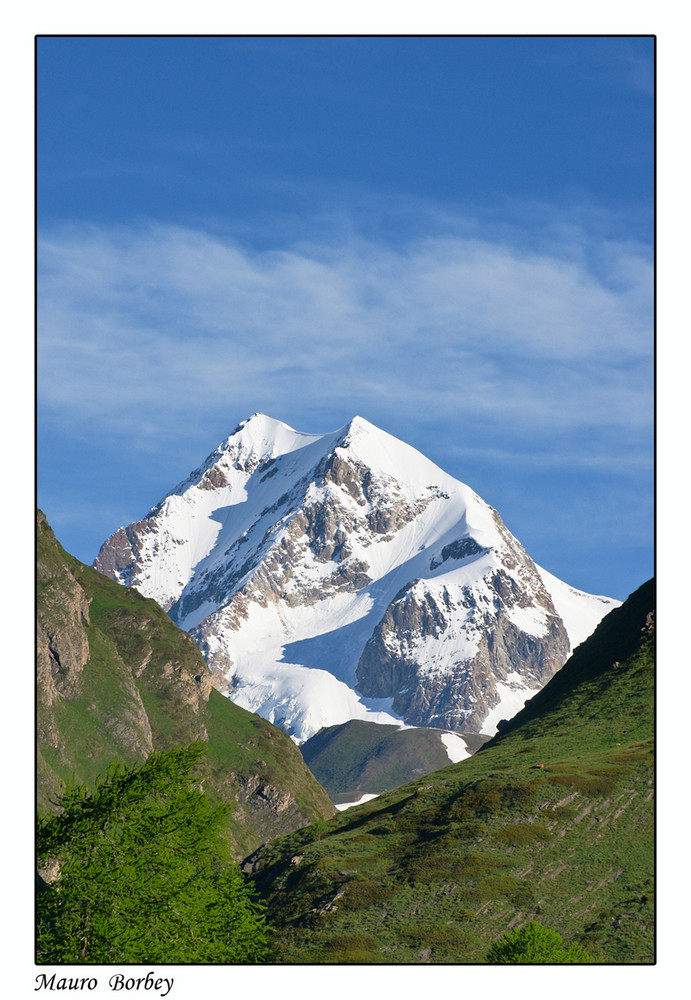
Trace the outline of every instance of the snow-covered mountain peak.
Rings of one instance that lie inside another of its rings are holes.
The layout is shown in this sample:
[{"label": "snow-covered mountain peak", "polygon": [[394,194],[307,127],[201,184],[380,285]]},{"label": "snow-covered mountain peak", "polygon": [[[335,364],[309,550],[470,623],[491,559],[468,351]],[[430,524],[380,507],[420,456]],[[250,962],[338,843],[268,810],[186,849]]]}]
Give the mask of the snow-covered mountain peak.
[{"label": "snow-covered mountain peak", "polygon": [[392,478],[414,494],[429,485],[458,484],[452,478],[414,447],[376,426],[360,416],[356,416],[338,433],[337,448],[346,452],[350,460],[366,467],[374,475]]},{"label": "snow-covered mountain peak", "polygon": [[298,739],[306,739],[322,726],[362,718],[489,732],[501,715],[511,714],[564,663],[576,635],[580,641],[617,602],[574,591],[537,567],[491,506],[412,447],[357,415],[336,432],[305,434],[260,412],[241,423],[199,468],[138,522],[116,532],[103,546],[94,565],[103,572],[157,600],[180,626],[191,631],[215,673],[217,686],[238,703],[282,725]]},{"label": "snow-covered mountain peak", "polygon": [[342,437],[343,446],[348,447],[352,447],[369,435],[373,435],[383,437],[386,433],[378,428],[361,416],[355,415],[339,432],[339,441]]},{"label": "snow-covered mountain peak", "polygon": [[222,446],[223,450],[251,456],[258,460],[269,459],[297,450],[312,442],[320,439],[322,435],[310,434],[297,431],[287,424],[258,411],[239,425]]},{"label": "snow-covered mountain peak", "polygon": [[[334,435],[311,434],[297,431],[286,423],[258,412],[239,424],[223,442],[207,457],[203,463],[173,489],[169,495],[186,496],[191,489],[200,488],[204,490],[217,489],[234,482],[236,489],[244,488],[246,479],[258,469],[267,467],[278,458],[302,450],[324,438],[331,439]],[[159,512],[160,503],[150,513]]]}]

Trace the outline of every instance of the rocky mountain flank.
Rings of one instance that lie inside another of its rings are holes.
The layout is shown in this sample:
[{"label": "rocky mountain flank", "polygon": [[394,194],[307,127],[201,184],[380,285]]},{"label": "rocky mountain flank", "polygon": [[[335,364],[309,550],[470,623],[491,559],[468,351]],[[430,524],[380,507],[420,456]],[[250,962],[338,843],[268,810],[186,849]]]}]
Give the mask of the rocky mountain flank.
[{"label": "rocky mountain flank", "polygon": [[73,777],[90,784],[117,757],[129,763],[145,758],[149,752],[200,738],[208,743],[208,776],[204,784],[210,795],[233,806],[227,832],[237,858],[248,852],[246,848],[334,814],[327,795],[306,767],[297,748],[285,734],[262,719],[232,704],[213,688],[211,672],[190,636],[176,627],[157,604],[132,589],[121,587],[67,554],[57,541],[42,511],[37,513],[37,788],[40,807],[49,809],[52,790],[62,781]]},{"label": "rocky mountain flank", "polygon": [[468,487],[442,471],[422,454],[358,417],[335,433],[306,435],[259,413],[243,423],[184,481],[139,521],[118,530],[104,544],[95,562],[96,569],[156,600],[181,627],[192,633],[211,669],[215,686],[237,703],[278,724],[299,741],[353,718],[492,734],[500,718],[508,718],[562,666],[571,651],[618,602],[574,590],[537,566],[492,508]]}]

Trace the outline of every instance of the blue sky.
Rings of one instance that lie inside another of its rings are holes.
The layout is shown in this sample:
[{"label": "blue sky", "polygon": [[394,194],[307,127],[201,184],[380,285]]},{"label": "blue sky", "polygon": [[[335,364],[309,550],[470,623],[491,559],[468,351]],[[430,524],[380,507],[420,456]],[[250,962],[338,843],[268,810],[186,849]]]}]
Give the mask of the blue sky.
[{"label": "blue sky", "polygon": [[42,38],[38,42],[38,226],[39,232],[38,499],[65,548],[88,563],[114,528],[141,517],[245,418],[259,409],[304,431],[332,431],[358,413],[418,448],[493,504],[536,561],[577,588],[623,598],[652,574],[653,40],[641,37],[123,38]]}]

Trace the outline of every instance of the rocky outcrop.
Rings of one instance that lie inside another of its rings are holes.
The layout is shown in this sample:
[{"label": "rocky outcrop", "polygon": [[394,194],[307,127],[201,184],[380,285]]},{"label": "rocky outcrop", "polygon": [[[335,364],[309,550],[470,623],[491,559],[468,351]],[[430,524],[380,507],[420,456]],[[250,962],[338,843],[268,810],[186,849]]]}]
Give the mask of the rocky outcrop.
[{"label": "rocky outcrop", "polygon": [[494,558],[486,571],[470,583],[459,583],[451,578],[441,586],[418,578],[397,593],[365,646],[357,667],[358,691],[371,698],[393,697],[393,709],[410,724],[447,726],[453,729],[481,732],[488,715],[501,701],[500,684],[532,692],[543,686],[562,665],[571,650],[568,635],[533,561],[506,528],[496,512],[491,511],[497,531],[496,545],[488,549],[469,534],[445,545],[429,565],[432,570],[458,562],[470,562],[493,552]]},{"label": "rocky outcrop", "polygon": [[156,530],[156,518],[153,514],[151,517],[135,522],[128,526],[119,528],[110,539],[108,547],[100,551],[94,563],[94,567],[100,572],[117,580],[125,585],[129,585],[132,574],[143,548],[143,540],[148,532]]},{"label": "rocky outcrop", "polygon": [[[80,676],[89,657],[89,646],[86,631],[89,621],[89,598],[61,560],[55,559],[50,562],[39,561],[37,567],[37,591],[39,596],[36,623],[37,655],[37,667],[41,690],[48,704],[52,704],[58,696],[67,694],[78,687]],[[37,532],[43,535],[50,532],[45,516],[40,510],[37,519]]]},{"label": "rocky outcrop", "polygon": [[41,808],[50,808],[52,788],[73,775],[89,785],[117,757],[129,763],[144,759],[152,750],[201,739],[208,744],[208,775],[204,786],[215,799],[232,804],[228,835],[237,858],[267,839],[331,815],[334,810],[325,792],[312,776],[290,738],[265,721],[236,707],[214,690],[211,671],[190,636],[178,629],[156,603],[143,597],[134,589],[122,587],[69,556],[59,545],[41,511],[37,517],[38,590],[37,611],[37,729],[38,795]]},{"label": "rocky outcrop", "polygon": [[[413,725],[433,725],[479,733],[489,713],[500,701],[497,684],[510,684],[520,677],[520,687],[536,691],[558,670],[568,655],[569,643],[562,621],[553,610],[547,615],[541,635],[532,635],[512,622],[507,613],[513,605],[505,598],[489,604],[470,587],[463,587],[455,595],[446,587],[437,595],[418,580],[395,597],[364,649],[357,668],[358,691],[372,698],[392,697],[394,710]],[[421,656],[422,648],[435,639],[438,650],[437,659]],[[489,581],[498,594],[507,587],[505,579],[498,572]],[[453,629],[459,619],[465,620],[461,642],[454,642]]]}]

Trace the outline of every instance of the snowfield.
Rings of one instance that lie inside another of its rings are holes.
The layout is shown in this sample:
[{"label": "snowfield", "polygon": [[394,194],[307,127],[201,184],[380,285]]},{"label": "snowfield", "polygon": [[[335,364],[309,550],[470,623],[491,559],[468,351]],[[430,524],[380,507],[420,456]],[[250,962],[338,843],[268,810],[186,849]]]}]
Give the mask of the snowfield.
[{"label": "snowfield", "polygon": [[444,745],[451,762],[456,763],[471,756],[471,753],[465,740],[457,734],[451,733],[445,733],[441,735],[441,740]]}]

